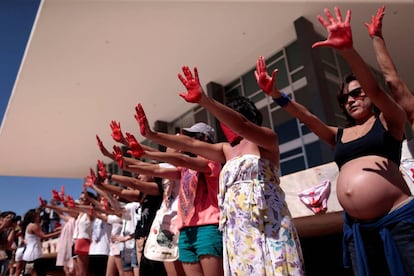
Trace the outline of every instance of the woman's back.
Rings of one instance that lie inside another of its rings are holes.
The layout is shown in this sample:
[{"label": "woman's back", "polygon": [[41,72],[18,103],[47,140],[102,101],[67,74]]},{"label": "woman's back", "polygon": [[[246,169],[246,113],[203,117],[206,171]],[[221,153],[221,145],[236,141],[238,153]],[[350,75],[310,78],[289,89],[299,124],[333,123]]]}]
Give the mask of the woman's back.
[{"label": "woman's back", "polygon": [[23,256],[23,260],[26,261],[33,261],[40,258],[42,254],[42,249],[41,238],[37,235],[32,232],[32,228],[34,227],[34,223],[30,223],[27,228],[25,234],[26,249],[25,250]]}]

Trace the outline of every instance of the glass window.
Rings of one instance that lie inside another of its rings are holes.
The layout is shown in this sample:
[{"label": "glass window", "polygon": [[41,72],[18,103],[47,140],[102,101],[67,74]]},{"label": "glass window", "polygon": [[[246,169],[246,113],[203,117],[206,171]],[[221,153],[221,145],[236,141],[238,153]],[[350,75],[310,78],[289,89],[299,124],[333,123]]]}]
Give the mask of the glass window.
[{"label": "glass window", "polygon": [[262,108],[259,111],[261,112],[263,120],[262,125],[263,126],[271,128],[270,118],[269,116],[268,107],[266,106]]},{"label": "glass window", "polygon": [[298,81],[299,80],[304,77],[305,77],[305,75],[304,68],[300,69],[300,70],[296,72],[291,75],[292,82]]},{"label": "glass window", "polygon": [[291,72],[303,65],[302,58],[302,54],[300,53],[299,46],[299,45],[296,40],[295,42],[294,42],[286,47],[286,53],[289,70]]},{"label": "glass window", "polygon": [[208,114],[207,110],[203,108],[204,109],[199,110],[198,112],[194,113],[194,116],[195,122],[203,122],[208,123]]},{"label": "glass window", "polygon": [[338,76],[339,78],[339,73],[336,68],[330,65],[331,64],[323,63],[323,69],[324,71],[329,73],[335,76]]},{"label": "glass window", "polygon": [[226,97],[233,97],[242,95],[242,93],[241,86],[236,86],[238,87],[233,87],[231,90],[227,91],[226,92]]},{"label": "glass window", "polygon": [[303,152],[302,153],[302,148],[299,147],[294,149],[280,154],[280,159],[282,160],[295,155],[302,154]]},{"label": "glass window", "polygon": [[320,165],[324,163],[322,159],[320,143],[321,143],[321,141],[318,141],[305,145],[306,156],[307,158],[309,168],[310,167],[314,167]]},{"label": "glass window", "polygon": [[336,56],[338,61],[339,69],[340,69],[342,78],[341,79],[345,78],[343,77],[345,76],[351,72],[353,71],[351,69],[345,60],[338,54]]},{"label": "glass window", "polygon": [[254,102],[255,103],[256,103],[262,100],[266,97],[266,94],[263,92],[259,92],[261,93],[258,93],[252,97],[250,97],[250,100]]},{"label": "glass window", "polygon": [[266,63],[269,64],[274,61],[275,61],[283,56],[284,56],[284,55],[282,50],[278,52],[267,59],[266,58]]},{"label": "glass window", "polygon": [[[320,48],[319,52],[323,61],[326,61],[333,65],[337,64],[336,63],[335,59],[335,55],[333,49],[332,49],[328,47],[320,47],[319,50]],[[323,40],[325,40],[324,38]]]},{"label": "glass window", "polygon": [[289,174],[306,169],[305,164],[304,158],[303,156],[299,156],[299,157],[286,161],[281,162],[281,175],[285,175]]},{"label": "glass window", "polygon": [[281,59],[275,63],[268,66],[268,71],[270,75],[272,71],[273,73],[273,70],[278,69],[277,82],[277,88],[280,89],[287,87],[290,84],[289,81],[287,70],[286,68],[284,59]]},{"label": "glass window", "polygon": [[327,84],[329,92],[329,99],[330,103],[332,103],[334,110],[335,113],[338,114],[343,114],[342,110],[341,110],[336,96],[340,88],[338,83],[336,83],[328,79],[327,80]]},{"label": "glass window", "polygon": [[306,125],[302,124],[301,123],[301,127],[302,135],[305,135],[312,132]]},{"label": "glass window", "polygon": [[[290,120],[280,124],[276,124],[275,126],[275,130],[277,133],[279,137],[279,144],[282,144],[291,141],[291,140],[299,138],[299,135],[298,126],[295,118],[290,119]],[[285,112],[283,113],[287,113],[283,110],[279,110]]]},{"label": "glass window", "polygon": [[242,76],[242,80],[244,87],[245,95],[248,96],[249,96],[256,92],[260,89],[258,85],[254,74],[255,68]]}]

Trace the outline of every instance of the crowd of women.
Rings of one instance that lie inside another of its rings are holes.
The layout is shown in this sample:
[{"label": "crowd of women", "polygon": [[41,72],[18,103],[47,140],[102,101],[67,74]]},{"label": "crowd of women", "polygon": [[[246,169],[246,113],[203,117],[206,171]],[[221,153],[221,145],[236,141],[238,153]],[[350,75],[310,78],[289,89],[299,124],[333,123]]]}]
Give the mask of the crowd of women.
[{"label": "crowd of women", "polygon": [[[22,255],[16,254],[16,261],[25,261],[26,265],[15,266],[15,276],[28,269],[35,275],[46,275],[41,263],[41,240],[59,234],[56,266],[63,266],[67,275],[304,275],[306,270],[299,239],[279,182],[280,159],[277,133],[262,125],[261,113],[249,99],[240,96],[226,99],[224,104],[204,94],[197,70],[184,66],[178,76],[186,90],[179,95],[187,102],[200,105],[212,114],[219,122],[228,142],[217,142],[216,130],[202,121],[175,134],[159,133],[150,128],[142,104],[136,106],[136,117],[142,137],[168,148],[163,151],[140,144],[131,132],[122,133],[120,122],[111,121],[112,137],[118,143],[108,150],[97,135],[99,149],[103,155],[115,161],[122,170],[132,175],[128,176],[108,173],[103,162],[98,160],[97,170],[90,169],[79,199],[75,200],[61,191],[53,191],[53,204],[47,204],[41,199],[41,205],[57,212],[64,225],[48,235],[41,230],[39,212],[31,209],[25,216],[21,226]],[[328,39],[314,43],[313,48],[325,46],[335,48],[348,63],[353,73],[347,76],[338,94],[338,102],[350,124],[346,127],[328,126],[303,106],[276,88],[277,69],[269,76],[263,56],[257,60],[255,75],[259,87],[287,112],[301,121],[322,140],[334,148],[334,158],[339,168],[337,183],[337,197],[344,210],[344,265],[351,266],[355,275],[414,275],[414,202],[408,186],[399,170],[402,142],[404,138],[404,126],[408,120],[414,131],[414,96],[398,75],[384,42],[381,30],[385,7],[381,7],[366,26],[372,39],[379,66],[392,93],[383,92],[368,66],[354,48],[350,23],[352,12],[348,11],[344,21],[339,9],[335,7],[335,15],[325,9],[326,19],[319,15],[318,20],[328,29]],[[14,220],[5,213],[0,224],[1,234],[1,250],[9,250],[13,240],[4,229],[12,227]],[[1,260],[3,276],[8,267]]]}]

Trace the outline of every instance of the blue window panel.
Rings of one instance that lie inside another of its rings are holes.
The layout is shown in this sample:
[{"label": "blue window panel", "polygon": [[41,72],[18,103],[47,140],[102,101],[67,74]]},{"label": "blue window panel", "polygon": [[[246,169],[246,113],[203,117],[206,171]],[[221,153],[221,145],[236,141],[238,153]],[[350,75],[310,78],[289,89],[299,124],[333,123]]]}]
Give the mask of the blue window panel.
[{"label": "blue window panel", "polygon": [[300,148],[296,148],[294,149],[280,154],[280,159],[282,160],[291,156],[298,155],[298,154],[302,154],[302,149]]},{"label": "blue window panel", "polygon": [[296,41],[287,46],[286,49],[286,54],[290,73],[291,72],[296,69],[303,65],[303,60],[302,55],[300,52],[299,46],[297,42],[298,41]]},{"label": "blue window panel", "polygon": [[294,139],[299,138],[299,133],[297,123],[295,118],[277,126],[275,126],[275,130],[277,133],[279,137],[279,144],[282,144],[290,141]]},{"label": "blue window panel", "polygon": [[302,156],[300,156],[298,157],[287,161],[281,162],[281,171],[282,175],[285,175],[300,171],[306,169],[305,164],[304,157]]},{"label": "blue window panel", "polygon": [[310,144],[305,145],[305,147],[306,155],[309,167],[314,167],[320,165],[324,163],[322,159],[321,152],[321,142],[319,141],[317,141]]},{"label": "blue window panel", "polygon": [[242,80],[244,88],[245,94],[247,96],[249,96],[260,90],[260,88],[257,83],[254,72],[255,70],[255,68],[254,68],[242,76]]}]

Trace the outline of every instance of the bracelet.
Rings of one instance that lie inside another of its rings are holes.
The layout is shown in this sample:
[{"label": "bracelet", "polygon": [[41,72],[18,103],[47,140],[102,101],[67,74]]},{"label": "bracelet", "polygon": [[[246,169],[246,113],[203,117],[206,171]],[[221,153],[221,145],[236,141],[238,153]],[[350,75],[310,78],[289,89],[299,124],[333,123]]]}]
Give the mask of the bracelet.
[{"label": "bracelet", "polygon": [[283,107],[287,105],[291,100],[289,96],[286,94],[282,92],[280,97],[275,99],[274,97],[273,100],[273,101],[279,105],[279,106]]},{"label": "bracelet", "polygon": [[112,174],[108,174],[107,177],[107,178],[110,182],[112,178]]}]

